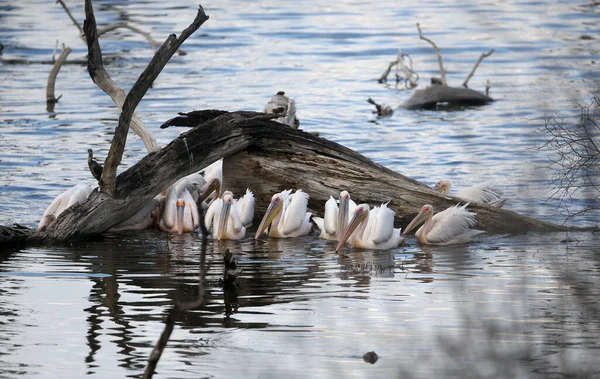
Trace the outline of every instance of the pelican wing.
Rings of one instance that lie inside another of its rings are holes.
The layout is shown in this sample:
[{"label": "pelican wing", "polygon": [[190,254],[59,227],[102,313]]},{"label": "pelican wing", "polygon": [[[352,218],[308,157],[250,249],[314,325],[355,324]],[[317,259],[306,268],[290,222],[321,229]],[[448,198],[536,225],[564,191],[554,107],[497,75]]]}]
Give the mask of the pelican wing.
[{"label": "pelican wing", "polygon": [[86,183],[80,183],[72,188],[67,206],[67,208],[74,204],[78,203],[85,200],[89,195],[92,192],[93,188],[90,184]]},{"label": "pelican wing", "polygon": [[247,188],[246,194],[240,199],[238,199],[234,205],[241,220],[242,226],[247,226],[251,224],[253,220],[254,214],[255,202],[255,198],[253,192]]},{"label": "pelican wing", "polygon": [[331,195],[329,199],[325,204],[324,219],[320,219],[325,221],[319,226],[318,222],[317,225],[321,230],[324,228],[327,234],[334,235],[337,230],[337,226],[338,212],[339,210],[335,199]]},{"label": "pelican wing", "polygon": [[459,236],[464,233],[469,231],[470,228],[476,224],[476,214],[466,210],[468,203],[462,206],[458,204],[434,215],[432,219],[434,223],[433,227],[426,235],[427,240],[431,243],[442,243],[447,242]]},{"label": "pelican wing", "polygon": [[302,226],[306,216],[306,212],[309,196],[308,194],[299,189],[292,195],[288,205],[284,210],[285,212],[283,222],[282,233],[285,235],[290,234]]},{"label": "pelican wing", "polygon": [[485,184],[477,185],[457,191],[456,196],[463,199],[471,201],[485,204],[493,202],[500,200],[503,194],[501,190],[497,189]]},{"label": "pelican wing", "polygon": [[372,241],[376,244],[381,244],[391,239],[394,231],[394,220],[395,212],[386,206],[388,204],[382,204],[377,213],[371,230],[370,237]]}]

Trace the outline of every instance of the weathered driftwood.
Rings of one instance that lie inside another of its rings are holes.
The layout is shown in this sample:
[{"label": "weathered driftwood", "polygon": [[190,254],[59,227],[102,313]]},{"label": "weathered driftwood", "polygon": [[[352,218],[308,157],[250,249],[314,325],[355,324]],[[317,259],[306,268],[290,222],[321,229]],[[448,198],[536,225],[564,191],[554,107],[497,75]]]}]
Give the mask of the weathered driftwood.
[{"label": "weathered driftwood", "polygon": [[400,108],[411,109],[435,109],[440,104],[447,104],[451,106],[483,105],[490,102],[494,101],[492,98],[480,92],[471,89],[465,88],[452,87],[443,85],[434,84],[424,89],[416,90],[411,97],[407,101],[400,105]]},{"label": "weathered driftwood", "polygon": [[[248,186],[253,190],[257,199],[257,212],[263,213],[273,193],[289,188],[301,188],[311,195],[309,209],[320,214],[329,195],[337,196],[342,189],[347,189],[358,203],[364,202],[374,205],[390,201],[389,206],[397,212],[396,225],[404,227],[423,205],[428,203],[441,210],[458,203],[458,199],[439,194],[425,185],[373,162],[355,151],[323,138],[268,120],[275,115],[246,112],[226,113],[184,133],[158,152],[151,153],[117,177],[115,197],[110,197],[105,192],[95,191],[84,202],[74,205],[61,214],[45,233],[35,234],[47,241],[56,240],[62,242],[103,233],[135,214],[145,203],[180,178],[195,172],[224,157],[224,187],[242,194]],[[532,231],[559,231],[567,228],[501,209],[473,203],[469,208],[478,214],[478,228],[497,233],[522,233]]]}]

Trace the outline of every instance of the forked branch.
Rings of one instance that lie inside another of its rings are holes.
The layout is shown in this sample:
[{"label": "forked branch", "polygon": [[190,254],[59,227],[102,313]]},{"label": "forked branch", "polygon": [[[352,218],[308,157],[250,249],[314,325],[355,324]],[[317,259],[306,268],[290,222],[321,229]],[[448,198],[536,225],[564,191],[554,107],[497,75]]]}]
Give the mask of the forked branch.
[{"label": "forked branch", "polygon": [[431,44],[432,46],[435,50],[440,68],[442,83],[445,86],[447,86],[446,75],[446,73],[444,69],[443,64],[442,58],[440,50],[434,42],[428,38],[424,37],[421,30],[419,23],[415,23],[418,29],[420,39],[421,39]]},{"label": "forked branch", "polygon": [[[172,56],[186,39],[198,29],[208,18],[200,5],[196,17],[190,26],[183,31],[178,39],[173,33],[171,34],[158,50],[146,68],[139,77],[123,101],[122,110],[105,164],[100,183],[102,190],[114,197],[116,173],[117,167],[121,161],[125,146],[130,123],[136,107],[161,71]],[[113,98],[114,93],[122,93],[122,91],[104,70],[100,46],[98,40],[98,33],[91,0],[86,0],[85,5],[86,19],[84,23],[84,30],[88,45],[88,70],[93,80]]]}]

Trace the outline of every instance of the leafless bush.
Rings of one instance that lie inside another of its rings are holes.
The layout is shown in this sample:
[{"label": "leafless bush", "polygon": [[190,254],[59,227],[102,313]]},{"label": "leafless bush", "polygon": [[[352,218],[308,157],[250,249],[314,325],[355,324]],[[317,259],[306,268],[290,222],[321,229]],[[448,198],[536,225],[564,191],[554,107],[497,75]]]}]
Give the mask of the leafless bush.
[{"label": "leafless bush", "polygon": [[579,105],[579,115],[576,123],[572,124],[563,115],[557,114],[545,117],[545,127],[538,129],[538,133],[547,136],[547,141],[536,149],[551,152],[549,168],[554,172],[550,184],[555,190],[549,199],[557,199],[559,203],[558,207],[564,212],[565,222],[577,216],[588,215],[597,212],[600,208],[600,128],[599,124],[600,108],[600,99],[597,95],[588,105]]}]

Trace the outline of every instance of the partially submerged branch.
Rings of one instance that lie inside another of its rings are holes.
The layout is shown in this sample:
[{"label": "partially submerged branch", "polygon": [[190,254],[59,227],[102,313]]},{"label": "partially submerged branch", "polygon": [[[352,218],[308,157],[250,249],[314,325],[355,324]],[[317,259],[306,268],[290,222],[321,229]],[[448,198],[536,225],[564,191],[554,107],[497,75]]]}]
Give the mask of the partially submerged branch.
[{"label": "partially submerged branch", "polygon": [[[494,51],[494,49],[491,49],[490,51],[486,53],[482,53],[471,71],[466,78],[462,85],[466,88],[468,88],[467,84],[470,79],[474,74],[479,65],[483,59],[489,57]],[[488,94],[489,88],[490,87],[486,86],[486,95]]]},{"label": "partially submerged branch", "polygon": [[[416,87],[419,76],[413,69],[413,63],[412,59],[409,54],[405,54],[400,50],[398,53],[396,60],[391,62],[386,70],[378,80],[379,83],[387,82],[387,78],[390,73],[392,68],[396,66],[396,83],[403,79],[399,74],[400,71],[404,74],[404,78],[405,88],[409,89]],[[404,59],[405,57],[409,59],[410,67],[407,67],[404,63]]]},{"label": "partially submerged branch", "polygon": [[48,112],[54,112],[54,104],[60,99],[61,95],[57,98],[55,96],[55,86],[56,78],[60,69],[66,60],[68,56],[72,50],[63,43],[61,52],[58,59],[55,62],[50,72],[48,79],[46,91],[47,109]]},{"label": "partially submerged branch", "polygon": [[431,44],[432,46],[435,50],[440,68],[442,83],[445,87],[447,84],[446,77],[446,73],[443,66],[442,58],[440,50],[434,42],[428,38],[424,37],[421,30],[419,23],[415,23],[418,29],[419,34],[419,38]]}]

